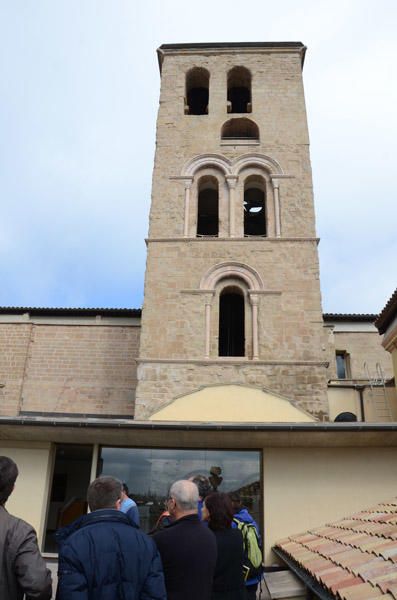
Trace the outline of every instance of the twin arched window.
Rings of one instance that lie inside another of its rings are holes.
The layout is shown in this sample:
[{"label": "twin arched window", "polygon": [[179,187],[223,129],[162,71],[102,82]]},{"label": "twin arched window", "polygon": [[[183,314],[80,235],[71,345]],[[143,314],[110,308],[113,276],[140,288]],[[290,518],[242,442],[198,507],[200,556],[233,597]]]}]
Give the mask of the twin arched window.
[{"label": "twin arched window", "polygon": [[[243,220],[242,227],[244,236],[267,236],[266,194],[266,182],[264,178],[258,175],[251,175],[244,180],[243,201]],[[199,179],[197,185],[197,229],[196,233],[197,237],[203,237],[208,236],[217,237],[219,234],[219,184],[218,180],[215,176],[207,175]]]},{"label": "twin arched window", "polygon": [[[251,72],[245,67],[238,66],[232,68],[227,75],[227,113],[248,113],[252,112],[251,86]],[[208,114],[209,92],[209,86],[210,74],[208,70],[202,67],[194,67],[186,73],[186,83],[185,104],[184,113],[190,115],[203,115]]]}]

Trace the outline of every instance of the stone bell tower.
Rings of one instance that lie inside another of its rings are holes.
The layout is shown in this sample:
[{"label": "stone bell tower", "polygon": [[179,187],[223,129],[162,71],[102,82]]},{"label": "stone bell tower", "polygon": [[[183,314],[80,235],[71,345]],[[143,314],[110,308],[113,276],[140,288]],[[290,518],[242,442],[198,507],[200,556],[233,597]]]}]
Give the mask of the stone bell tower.
[{"label": "stone bell tower", "polygon": [[158,49],[161,84],[148,245],[135,418],[147,418],[165,405],[202,387],[229,383],[259,387],[283,395],[321,419],[327,416],[326,360],[322,344],[322,318],[309,145],[302,76],[305,48],[300,42],[262,43],[165,44]]}]

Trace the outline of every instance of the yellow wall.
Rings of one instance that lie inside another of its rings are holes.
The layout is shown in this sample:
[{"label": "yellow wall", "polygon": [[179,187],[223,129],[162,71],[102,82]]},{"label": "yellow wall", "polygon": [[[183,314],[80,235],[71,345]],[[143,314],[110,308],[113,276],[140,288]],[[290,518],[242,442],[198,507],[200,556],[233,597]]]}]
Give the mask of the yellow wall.
[{"label": "yellow wall", "polygon": [[193,393],[176,399],[151,416],[149,420],[170,421],[229,422],[314,422],[314,417],[296,406],[286,398],[257,388],[240,385],[220,385],[206,387]]},{"label": "yellow wall", "polygon": [[[380,386],[371,389],[368,384],[363,391],[364,414],[366,422],[388,422],[397,420],[397,400],[395,387],[388,387],[384,388]],[[335,417],[339,414],[346,411],[354,413],[361,422],[361,416],[360,395],[358,391],[353,388],[335,386],[328,388],[329,411],[330,420],[334,421]]]},{"label": "yellow wall", "polygon": [[358,392],[352,388],[330,387],[328,389],[329,413],[329,417],[330,421],[334,421],[335,417],[342,412],[351,412],[357,415],[357,419],[361,421],[361,412]]},{"label": "yellow wall", "polygon": [[50,463],[50,443],[36,443],[30,442],[26,444],[15,442],[9,443],[2,441],[0,448],[0,455],[10,457],[18,466],[19,473],[14,490],[6,505],[7,510],[12,514],[29,522],[35,529],[38,535],[40,543],[42,538],[45,518],[45,511],[47,504]]},{"label": "yellow wall", "polygon": [[293,534],[305,531],[311,527],[317,527],[371,506],[382,501],[397,496],[397,448],[280,448],[270,448],[263,451],[263,474],[265,529],[265,560],[268,565],[277,561],[270,551],[276,541]]}]

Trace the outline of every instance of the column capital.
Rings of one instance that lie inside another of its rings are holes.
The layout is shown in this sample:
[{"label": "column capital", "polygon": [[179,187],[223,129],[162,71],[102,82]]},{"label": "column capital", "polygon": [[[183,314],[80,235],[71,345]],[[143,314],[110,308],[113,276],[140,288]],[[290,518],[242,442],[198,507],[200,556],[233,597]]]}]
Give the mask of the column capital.
[{"label": "column capital", "polygon": [[279,179],[275,178],[272,177],[272,182],[273,188],[279,189],[280,185],[280,183]]},{"label": "column capital", "polygon": [[254,293],[250,293],[249,296],[251,305],[254,306],[258,306],[259,300],[259,295]]},{"label": "column capital", "polygon": [[238,180],[238,176],[230,175],[226,175],[226,180],[230,189],[234,189],[236,187]]},{"label": "column capital", "polygon": [[184,183],[185,189],[190,189],[192,185],[193,181],[193,177],[187,177],[182,179],[183,183]]}]

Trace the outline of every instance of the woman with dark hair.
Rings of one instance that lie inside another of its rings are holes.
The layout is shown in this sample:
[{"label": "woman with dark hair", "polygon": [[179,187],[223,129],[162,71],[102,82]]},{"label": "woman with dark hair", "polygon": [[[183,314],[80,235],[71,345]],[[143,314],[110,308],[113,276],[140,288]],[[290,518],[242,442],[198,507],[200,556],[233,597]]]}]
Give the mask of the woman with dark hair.
[{"label": "woman with dark hair", "polygon": [[212,600],[244,600],[245,596],[245,589],[243,575],[243,539],[240,531],[231,527],[233,516],[233,507],[230,499],[227,494],[221,493],[212,493],[206,497],[203,507],[202,516],[203,520],[208,521],[208,526],[216,536],[218,554],[213,583],[212,594]]}]

